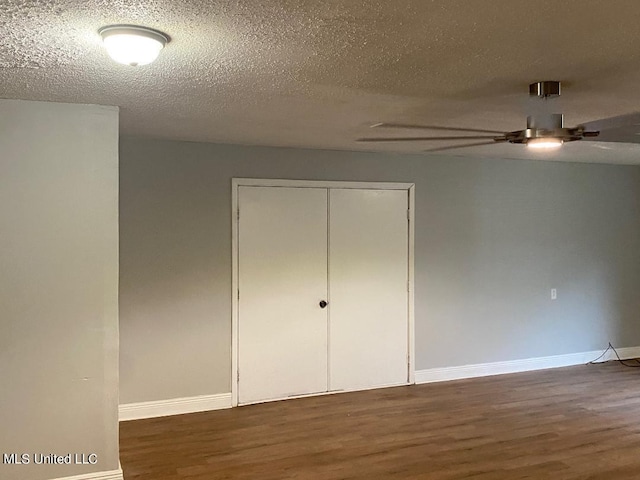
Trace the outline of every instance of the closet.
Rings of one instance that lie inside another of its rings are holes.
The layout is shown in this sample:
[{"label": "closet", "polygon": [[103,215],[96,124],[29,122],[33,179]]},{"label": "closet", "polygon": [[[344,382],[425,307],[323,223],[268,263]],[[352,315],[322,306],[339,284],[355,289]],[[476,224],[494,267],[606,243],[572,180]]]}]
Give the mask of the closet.
[{"label": "closet", "polygon": [[234,277],[235,294],[234,357],[237,404],[245,404],[315,394],[407,384],[410,380],[410,256],[409,187],[390,189],[374,184],[369,188],[364,184],[359,188],[342,188],[335,181],[330,188],[306,181],[303,186],[288,186],[235,185]]}]

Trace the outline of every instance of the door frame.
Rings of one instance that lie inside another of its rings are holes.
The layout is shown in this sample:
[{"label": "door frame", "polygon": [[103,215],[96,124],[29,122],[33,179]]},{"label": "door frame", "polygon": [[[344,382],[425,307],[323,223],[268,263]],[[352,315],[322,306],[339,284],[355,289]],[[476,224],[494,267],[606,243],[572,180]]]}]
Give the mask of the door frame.
[{"label": "door frame", "polygon": [[238,281],[239,247],[239,212],[238,207],[240,186],[268,187],[323,188],[397,190],[407,190],[409,203],[408,216],[408,337],[408,384],[415,384],[415,381],[414,277],[415,197],[415,183],[409,183],[330,181],[266,179],[246,178],[232,178],[231,199],[232,265],[232,283],[231,294],[232,306],[231,331],[232,335],[231,356],[231,390],[233,407],[238,406],[238,346],[239,338],[238,334],[239,320]]}]

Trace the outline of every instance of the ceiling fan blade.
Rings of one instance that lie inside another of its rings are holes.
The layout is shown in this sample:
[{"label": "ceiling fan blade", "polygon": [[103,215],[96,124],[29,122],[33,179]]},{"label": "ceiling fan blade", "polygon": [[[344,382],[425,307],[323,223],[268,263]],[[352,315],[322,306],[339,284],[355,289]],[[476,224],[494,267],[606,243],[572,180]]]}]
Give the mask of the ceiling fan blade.
[{"label": "ceiling fan blade", "polygon": [[606,142],[629,143],[640,143],[640,112],[637,112],[628,114],[591,121],[583,124],[586,129],[590,131],[598,131],[601,133],[596,136],[588,134],[591,132],[585,132],[585,138],[583,140],[589,141]]},{"label": "ceiling fan blade", "polygon": [[640,125],[640,112],[634,112],[634,113],[594,120],[581,124],[590,130],[604,130],[632,125]]},{"label": "ceiling fan blade", "polygon": [[498,142],[493,141],[489,142],[481,142],[473,143],[462,145],[449,146],[430,149],[424,150],[426,152],[435,152],[454,149],[459,149],[469,147],[489,145],[493,145],[497,143],[501,143],[503,142]]},{"label": "ceiling fan blade", "polygon": [[502,141],[502,137],[483,135],[485,136],[446,136],[436,137],[432,136],[428,137],[400,137],[362,138],[356,140],[359,142],[391,142],[398,141],[402,142],[409,141],[439,141],[464,140],[487,139],[499,139],[494,141]]},{"label": "ceiling fan blade", "polygon": [[470,132],[481,133],[487,133],[504,134],[503,131],[480,129],[457,127],[433,126],[429,125],[415,125],[411,124],[391,123],[379,123],[370,126],[370,128],[389,128],[412,129],[423,129],[430,130],[451,131]]}]

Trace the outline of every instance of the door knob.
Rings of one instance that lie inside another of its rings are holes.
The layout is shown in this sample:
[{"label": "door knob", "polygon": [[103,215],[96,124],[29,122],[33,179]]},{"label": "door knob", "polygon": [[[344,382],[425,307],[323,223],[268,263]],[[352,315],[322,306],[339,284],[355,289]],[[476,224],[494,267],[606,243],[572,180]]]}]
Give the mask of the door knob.
[{"label": "door knob", "polygon": [[319,306],[324,309],[327,305],[327,302],[323,300],[319,302]]}]

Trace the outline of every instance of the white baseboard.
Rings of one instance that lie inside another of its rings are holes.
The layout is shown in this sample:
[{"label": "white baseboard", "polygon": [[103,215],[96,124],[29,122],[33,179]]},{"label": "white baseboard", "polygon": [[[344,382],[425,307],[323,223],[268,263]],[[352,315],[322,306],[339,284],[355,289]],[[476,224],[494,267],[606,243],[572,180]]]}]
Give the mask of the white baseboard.
[{"label": "white baseboard", "polygon": [[89,473],[66,477],[58,478],[54,480],[124,480],[122,468],[116,469],[118,470],[105,471]]},{"label": "white baseboard", "polygon": [[[585,364],[596,359],[604,351],[600,350],[544,357],[540,357],[507,361],[420,370],[415,371],[415,384],[422,384],[522,372]],[[136,403],[124,404],[119,405],[119,421],[125,421],[215,410],[232,408],[232,393],[222,393],[224,394],[206,395]],[[619,354],[622,359],[640,358],[640,347],[617,348]],[[113,476],[115,471],[102,473],[108,476],[87,477],[83,476],[66,478],[61,480],[114,480],[119,480],[123,477]],[[614,352],[609,350],[606,355],[599,359],[598,362],[616,360]]]},{"label": "white baseboard", "polygon": [[[604,351],[594,351],[552,356],[498,362],[419,370],[415,371],[415,380],[416,384],[430,383],[487,376],[523,372],[585,364],[594,360]],[[622,359],[640,358],[640,347],[616,348]],[[617,359],[614,352],[610,350],[599,361],[608,361]]]},{"label": "white baseboard", "polygon": [[119,405],[119,420],[124,421],[166,416],[183,414],[222,409],[229,408],[232,406],[231,393],[226,393],[222,394],[207,395],[169,399],[164,400],[125,404]]}]

